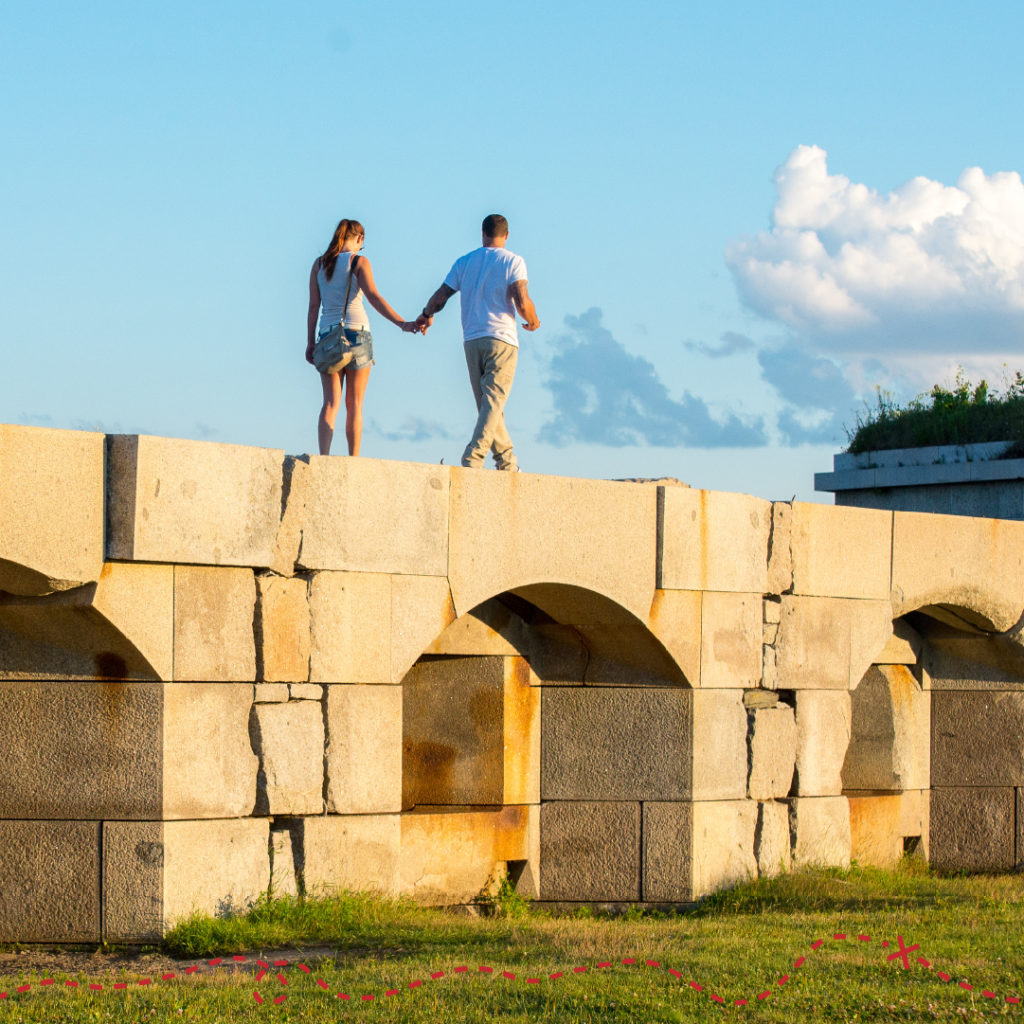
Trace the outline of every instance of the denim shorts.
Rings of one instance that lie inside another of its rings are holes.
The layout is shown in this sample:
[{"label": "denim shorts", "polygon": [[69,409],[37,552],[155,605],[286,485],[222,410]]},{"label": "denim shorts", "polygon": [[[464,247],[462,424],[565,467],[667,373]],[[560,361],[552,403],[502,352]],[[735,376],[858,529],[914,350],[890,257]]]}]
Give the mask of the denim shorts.
[{"label": "denim shorts", "polygon": [[[357,329],[345,328],[345,334],[347,341],[353,352],[353,358],[350,365],[357,369],[361,369],[374,364],[372,335],[369,329]],[[318,337],[321,337],[331,329],[330,327],[320,330]]]}]

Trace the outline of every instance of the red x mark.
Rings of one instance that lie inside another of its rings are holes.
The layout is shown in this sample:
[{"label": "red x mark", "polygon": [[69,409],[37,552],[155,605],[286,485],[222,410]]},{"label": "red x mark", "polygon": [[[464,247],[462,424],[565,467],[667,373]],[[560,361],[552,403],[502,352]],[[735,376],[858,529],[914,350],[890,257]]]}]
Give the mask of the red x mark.
[{"label": "red x mark", "polygon": [[919,945],[905,946],[902,935],[898,935],[897,938],[899,946],[899,950],[886,958],[890,961],[898,958],[902,959],[903,969],[909,969],[910,965],[909,958],[909,953],[919,950]]}]

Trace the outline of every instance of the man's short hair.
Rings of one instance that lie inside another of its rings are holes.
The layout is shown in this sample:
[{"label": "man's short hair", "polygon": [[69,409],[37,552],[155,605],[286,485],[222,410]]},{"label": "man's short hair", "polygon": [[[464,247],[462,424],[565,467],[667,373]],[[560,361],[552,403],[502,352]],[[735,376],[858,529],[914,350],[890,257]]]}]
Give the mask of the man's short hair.
[{"label": "man's short hair", "polygon": [[484,235],[489,238],[498,238],[508,236],[508,223],[506,218],[499,214],[491,214],[484,218],[482,225],[482,231]]}]

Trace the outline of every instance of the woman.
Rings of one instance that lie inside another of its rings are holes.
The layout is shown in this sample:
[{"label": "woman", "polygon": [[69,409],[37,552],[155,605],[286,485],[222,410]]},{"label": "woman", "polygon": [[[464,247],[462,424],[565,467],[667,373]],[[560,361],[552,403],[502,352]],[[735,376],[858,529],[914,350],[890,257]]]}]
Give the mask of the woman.
[{"label": "woman", "polygon": [[339,222],[327,250],[315,260],[310,273],[306,360],[311,363],[317,338],[316,326],[319,312],[320,336],[344,320],[345,336],[355,346],[353,359],[340,372],[322,373],[323,403],[318,422],[318,440],[320,455],[329,455],[343,390],[346,409],[346,433],[349,456],[359,456],[362,427],[362,404],[373,360],[372,338],[363,302],[364,296],[379,313],[404,331],[413,332],[417,330],[416,322],[403,321],[377,291],[369,260],[356,254],[362,249],[365,235],[362,225],[353,220],[344,219]]}]

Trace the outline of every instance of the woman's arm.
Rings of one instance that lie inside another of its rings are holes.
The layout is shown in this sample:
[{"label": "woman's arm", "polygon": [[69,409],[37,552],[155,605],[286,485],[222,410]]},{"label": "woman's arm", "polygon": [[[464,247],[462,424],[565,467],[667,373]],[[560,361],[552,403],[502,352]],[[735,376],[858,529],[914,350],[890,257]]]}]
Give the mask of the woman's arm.
[{"label": "woman's arm", "polygon": [[400,317],[379,293],[375,284],[369,259],[360,256],[355,272],[358,283],[367,299],[376,311],[398,327],[405,329],[407,322]]},{"label": "woman's arm", "polygon": [[320,295],[317,277],[320,261],[319,256],[313,263],[310,275],[309,288],[309,302],[307,318],[307,343],[305,357],[307,362],[313,363],[313,352],[315,345],[315,333],[320,304]]}]

